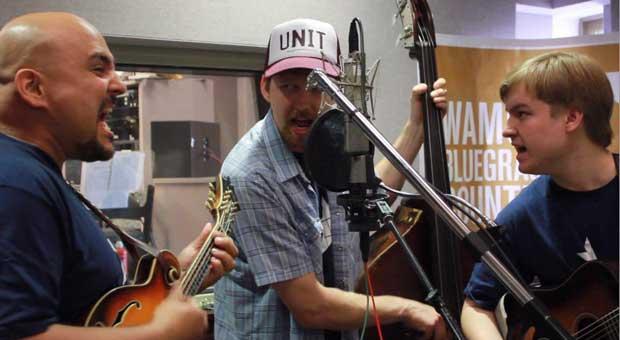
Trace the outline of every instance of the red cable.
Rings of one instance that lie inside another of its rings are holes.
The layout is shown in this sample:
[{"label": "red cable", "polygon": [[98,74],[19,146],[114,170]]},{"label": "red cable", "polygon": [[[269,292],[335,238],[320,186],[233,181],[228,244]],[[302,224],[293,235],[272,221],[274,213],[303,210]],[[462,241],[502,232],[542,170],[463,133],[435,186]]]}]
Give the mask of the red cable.
[{"label": "red cable", "polygon": [[381,324],[379,316],[376,310],[376,307],[374,299],[374,292],[367,263],[365,263],[365,267],[366,275],[368,283],[370,297],[372,302],[374,318],[375,318],[375,322],[378,334],[380,340],[383,340],[383,337],[381,328]]}]

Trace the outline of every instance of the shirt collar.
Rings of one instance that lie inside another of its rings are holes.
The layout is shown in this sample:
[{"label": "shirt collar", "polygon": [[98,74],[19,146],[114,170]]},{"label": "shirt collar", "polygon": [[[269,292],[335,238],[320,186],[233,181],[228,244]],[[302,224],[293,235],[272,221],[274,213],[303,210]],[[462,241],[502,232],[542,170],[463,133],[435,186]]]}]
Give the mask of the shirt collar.
[{"label": "shirt collar", "polygon": [[9,135],[0,132],[0,144],[12,145],[12,146],[23,150],[31,155],[40,162],[44,164],[51,169],[57,173],[62,175],[61,170],[56,163],[53,158],[37,146],[26,142]]}]

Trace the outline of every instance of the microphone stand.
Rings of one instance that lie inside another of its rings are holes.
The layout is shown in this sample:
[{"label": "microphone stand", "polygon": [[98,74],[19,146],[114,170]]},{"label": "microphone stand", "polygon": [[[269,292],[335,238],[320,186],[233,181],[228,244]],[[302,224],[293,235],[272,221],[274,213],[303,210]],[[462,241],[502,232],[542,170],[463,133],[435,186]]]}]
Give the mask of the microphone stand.
[{"label": "microphone stand", "polygon": [[[374,147],[367,139],[352,115],[345,115],[345,137],[344,152],[350,157],[351,163],[349,178],[348,194],[342,194],[337,196],[337,203],[344,207],[349,225],[349,231],[358,232],[360,236],[360,247],[363,261],[368,262],[369,242],[369,230],[378,230],[379,222],[383,225],[388,225],[407,255],[408,261],[422,284],[427,294],[425,301],[434,306],[442,316],[449,328],[458,340],[464,340],[465,338],[457,322],[451,314],[440,293],[432,284],[420,263],[406,243],[393,221],[393,214],[387,200],[388,195],[377,192],[381,181],[375,175],[373,163]],[[366,71],[363,32],[361,21],[356,17],[351,23],[349,38],[350,57],[354,60],[349,64],[345,63],[345,79],[356,85],[358,72],[360,77],[360,83],[359,90],[355,88],[350,94],[351,98],[358,98],[364,113],[354,110],[367,120],[366,111]],[[347,80],[347,73],[352,79]],[[308,84],[312,83],[309,76]]]},{"label": "microphone stand", "polygon": [[[371,142],[381,151],[394,167],[398,169],[428,203],[435,213],[439,215],[460,239],[465,239],[481,256],[481,260],[489,267],[496,277],[520,304],[530,311],[545,333],[550,335],[553,339],[573,339],[559,323],[551,317],[544,304],[529,291],[490,250],[490,246],[475,233],[471,232],[460,218],[453,212],[445,201],[402,157],[392,145],[321,70],[315,69],[308,76],[307,83],[309,88],[319,88],[328,94],[345,112],[357,125]],[[458,328],[446,308],[435,306],[453,331]],[[407,250],[406,244],[399,239],[399,243]],[[415,263],[411,266],[416,268]]]}]

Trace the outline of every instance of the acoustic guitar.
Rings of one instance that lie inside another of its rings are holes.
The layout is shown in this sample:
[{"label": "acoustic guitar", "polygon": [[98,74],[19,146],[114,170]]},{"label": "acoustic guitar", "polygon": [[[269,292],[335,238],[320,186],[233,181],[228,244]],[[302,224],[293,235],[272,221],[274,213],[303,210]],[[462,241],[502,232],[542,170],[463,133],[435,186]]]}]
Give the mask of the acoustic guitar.
[{"label": "acoustic guitar", "polygon": [[[584,264],[574,271],[571,276],[561,284],[555,288],[533,290],[534,294],[547,306],[552,316],[577,340],[619,340],[619,318],[618,299],[619,289],[617,273],[618,269],[618,263],[607,263],[592,261]],[[518,340],[551,339],[543,330],[532,323],[517,302],[507,294],[505,304],[508,316],[507,321],[508,332],[506,338],[510,340]]]},{"label": "acoustic guitar", "polygon": [[234,215],[238,208],[235,199],[233,189],[225,178],[218,176],[215,183],[210,183],[209,195],[206,205],[215,220],[210,234],[193,261],[186,273],[181,277],[181,269],[175,256],[167,250],[160,251],[157,256],[145,255],[139,259],[134,277],[133,284],[118,287],[108,292],[96,302],[87,315],[84,322],[84,326],[107,327],[128,327],[146,324],[152,320],[156,308],[169,294],[172,284],[181,278],[181,287],[185,295],[194,296],[200,292],[201,286],[209,271],[209,267],[216,230],[227,234],[230,230]]}]

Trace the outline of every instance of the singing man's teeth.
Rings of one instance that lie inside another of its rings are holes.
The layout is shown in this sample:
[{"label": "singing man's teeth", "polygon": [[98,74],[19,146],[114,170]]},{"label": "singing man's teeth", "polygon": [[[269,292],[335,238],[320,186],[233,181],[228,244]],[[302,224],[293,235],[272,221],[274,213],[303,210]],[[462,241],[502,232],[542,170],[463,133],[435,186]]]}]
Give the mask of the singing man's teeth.
[{"label": "singing man's teeth", "polygon": [[312,120],[294,119],[293,122],[297,125],[303,127],[308,127],[312,124]]}]

